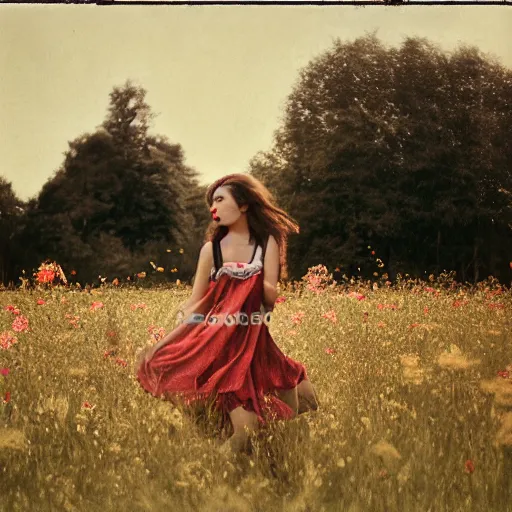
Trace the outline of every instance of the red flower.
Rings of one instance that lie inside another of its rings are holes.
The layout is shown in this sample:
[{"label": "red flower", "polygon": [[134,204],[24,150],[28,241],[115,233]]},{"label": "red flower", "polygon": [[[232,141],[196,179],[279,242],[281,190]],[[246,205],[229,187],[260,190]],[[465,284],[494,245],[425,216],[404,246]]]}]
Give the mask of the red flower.
[{"label": "red flower", "polygon": [[17,332],[22,332],[28,329],[28,320],[25,316],[21,315],[20,315],[13,321],[12,325],[12,329]]},{"label": "red flower", "polygon": [[96,311],[94,310],[100,309],[104,307],[104,305],[103,303],[98,301],[94,301],[91,306],[90,309],[92,311]]},{"label": "red flower", "polygon": [[428,315],[429,309],[428,307],[424,307],[424,312],[425,316],[427,313]]},{"label": "red flower", "polygon": [[325,348],[325,352],[330,355],[333,355],[335,352],[335,350],[331,348]]},{"label": "red flower", "polygon": [[498,371],[498,376],[502,377],[503,378],[508,379],[510,376],[510,372],[506,370],[502,371]]},{"label": "red flower", "polygon": [[42,299],[38,299],[37,302],[38,305],[43,305],[47,303]]},{"label": "red flower", "polygon": [[474,472],[475,468],[474,464],[469,458],[465,463],[465,472],[469,473],[470,474]]},{"label": "red flower", "polygon": [[286,297],[282,296],[276,299],[275,304],[277,304],[282,303],[286,301]]},{"label": "red flower", "polygon": [[10,369],[8,368],[1,368],[0,371],[0,375],[6,376],[10,373]]},{"label": "red flower", "polygon": [[124,367],[128,366],[127,365],[127,362],[124,360],[120,358],[116,358],[116,363]]},{"label": "red flower", "polygon": [[8,390],[5,394],[5,396],[3,400],[4,403],[6,403],[10,402],[11,398],[11,392],[9,391]]},{"label": "red flower", "polygon": [[92,409],[95,407],[95,406],[91,404],[87,401],[85,401],[82,405],[83,408]]},{"label": "red flower", "polygon": [[41,283],[49,283],[53,282],[54,279],[56,274],[54,271],[47,269],[42,269],[44,270],[40,270],[37,274],[37,281]]},{"label": "red flower", "polygon": [[12,305],[7,305],[9,306],[5,306],[4,309],[5,311],[9,311],[16,315],[18,315],[20,314],[20,310],[14,306]]}]

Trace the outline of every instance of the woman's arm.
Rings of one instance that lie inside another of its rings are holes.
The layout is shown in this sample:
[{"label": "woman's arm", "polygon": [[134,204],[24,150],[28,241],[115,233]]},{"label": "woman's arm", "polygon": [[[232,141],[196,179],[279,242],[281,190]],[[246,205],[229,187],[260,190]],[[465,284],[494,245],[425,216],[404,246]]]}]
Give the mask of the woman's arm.
[{"label": "woman's arm", "polygon": [[279,276],[279,268],[280,262],[279,247],[274,237],[270,234],[268,241],[263,266],[264,270],[263,293],[263,304],[266,310],[272,310],[277,298],[277,284]]},{"label": "woman's arm", "polygon": [[[212,242],[207,242],[202,246],[199,256],[191,297],[184,303],[181,309],[184,314],[184,319],[194,312],[195,305],[203,298],[209,286],[209,278],[211,269],[213,265]],[[164,337],[156,344],[153,347],[155,351],[167,344],[167,337]]]}]

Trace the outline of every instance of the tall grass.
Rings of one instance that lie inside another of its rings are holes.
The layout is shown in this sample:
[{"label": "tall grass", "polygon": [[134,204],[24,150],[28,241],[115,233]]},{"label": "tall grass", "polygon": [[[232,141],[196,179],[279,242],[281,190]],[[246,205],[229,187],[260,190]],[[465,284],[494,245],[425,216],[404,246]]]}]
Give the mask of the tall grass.
[{"label": "tall grass", "polygon": [[[359,282],[348,287],[290,287],[281,291],[286,300],[276,305],[269,332],[285,354],[304,363],[319,395],[320,409],[288,422],[276,423],[253,438],[253,452],[230,460],[219,455],[214,420],[194,415],[145,393],[132,374],[136,351],[149,342],[160,327],[168,329],[173,325],[170,314],[191,291],[178,287],[168,290],[118,289],[106,286],[94,294],[57,288],[0,293],[0,333],[11,333],[18,341],[0,351],[0,479],[0,510],[129,511],[407,511],[512,510],[512,381],[506,367],[512,363],[511,292],[493,285],[450,289],[439,283],[402,283],[398,285],[371,288]],[[28,330],[16,333],[11,324],[20,314],[28,319]],[[8,304],[17,307],[18,313],[4,309]]]}]

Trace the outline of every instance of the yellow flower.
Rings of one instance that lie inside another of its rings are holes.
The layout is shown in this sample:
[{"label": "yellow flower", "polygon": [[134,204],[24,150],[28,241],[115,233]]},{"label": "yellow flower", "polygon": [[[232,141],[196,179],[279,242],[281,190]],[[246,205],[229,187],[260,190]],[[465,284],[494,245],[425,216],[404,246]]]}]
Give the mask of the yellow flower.
[{"label": "yellow flower", "polygon": [[150,265],[154,268],[152,269],[156,269],[156,266],[154,262],[152,261],[150,261]]},{"label": "yellow flower", "polygon": [[159,272],[164,272],[164,268],[162,267],[158,267],[155,269]]},{"label": "yellow flower", "polygon": [[182,248],[180,248],[179,251],[180,254],[183,254],[184,253],[184,249]]},{"label": "yellow flower", "polygon": [[171,249],[167,249],[166,252],[170,252],[169,253],[173,251]]}]

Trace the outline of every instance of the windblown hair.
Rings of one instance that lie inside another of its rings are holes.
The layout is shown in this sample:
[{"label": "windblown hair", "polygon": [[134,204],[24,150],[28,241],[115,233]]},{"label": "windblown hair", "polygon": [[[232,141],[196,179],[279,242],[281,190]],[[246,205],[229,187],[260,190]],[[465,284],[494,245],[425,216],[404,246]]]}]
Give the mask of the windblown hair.
[{"label": "windblown hair", "polygon": [[[221,186],[228,187],[239,208],[248,204],[247,217],[251,241],[261,245],[267,240],[269,235],[273,235],[279,247],[280,261],[279,278],[287,279],[288,275],[287,262],[287,238],[290,233],[299,233],[299,225],[283,210],[277,206],[273,195],[262,183],[251,175],[243,174],[230,174],[219,179],[208,187],[205,198],[210,209],[213,203],[213,195],[216,189]],[[220,226],[212,220],[206,231],[204,242],[213,241],[220,241],[228,232],[228,226]]]}]

